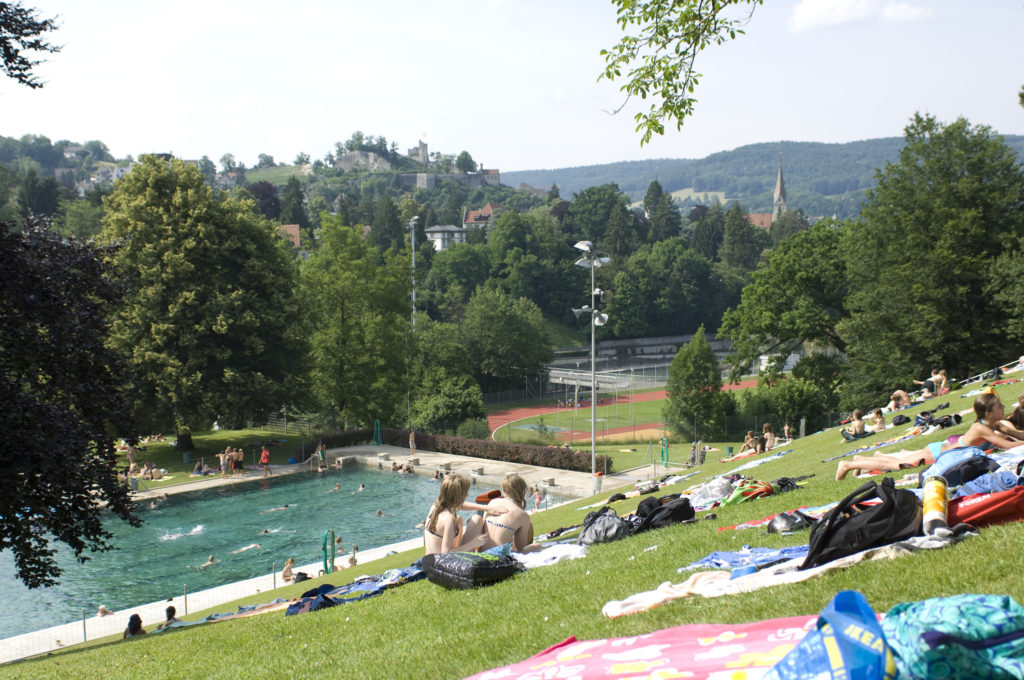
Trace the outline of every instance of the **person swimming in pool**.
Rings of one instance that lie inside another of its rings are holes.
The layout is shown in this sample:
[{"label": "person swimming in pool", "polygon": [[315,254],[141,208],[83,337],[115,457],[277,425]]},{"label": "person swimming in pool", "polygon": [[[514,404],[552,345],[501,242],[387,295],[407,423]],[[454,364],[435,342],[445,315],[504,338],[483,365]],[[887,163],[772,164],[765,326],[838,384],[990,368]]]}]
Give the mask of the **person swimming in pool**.
[{"label": "person swimming in pool", "polygon": [[279,511],[285,510],[290,507],[294,506],[296,504],[285,504],[285,505],[263,511],[261,514],[266,514]]},{"label": "person swimming in pool", "polygon": [[211,554],[206,562],[198,567],[197,568],[201,570],[220,562],[220,560],[215,559],[215,556]]},{"label": "person swimming in pool", "polygon": [[261,545],[257,543],[254,543],[234,551],[230,554],[238,554],[249,550],[261,548]]}]

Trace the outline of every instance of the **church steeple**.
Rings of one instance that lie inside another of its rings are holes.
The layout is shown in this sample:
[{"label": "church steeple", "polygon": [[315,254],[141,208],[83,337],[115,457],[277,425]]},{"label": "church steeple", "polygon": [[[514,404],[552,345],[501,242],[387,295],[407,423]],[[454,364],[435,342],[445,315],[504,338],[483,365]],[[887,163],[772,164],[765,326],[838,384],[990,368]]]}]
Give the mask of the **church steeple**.
[{"label": "church steeple", "polygon": [[780,159],[777,181],[774,193],[774,200],[772,216],[772,221],[777,220],[781,215],[787,211],[786,204],[786,197],[784,185],[782,168]]}]

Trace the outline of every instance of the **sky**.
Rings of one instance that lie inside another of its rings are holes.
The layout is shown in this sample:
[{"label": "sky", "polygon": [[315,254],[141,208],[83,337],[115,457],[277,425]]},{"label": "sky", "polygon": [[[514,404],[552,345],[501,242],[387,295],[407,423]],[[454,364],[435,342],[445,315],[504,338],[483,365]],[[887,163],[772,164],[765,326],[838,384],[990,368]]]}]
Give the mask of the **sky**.
[{"label": "sky", "polygon": [[454,155],[466,149],[484,167],[507,171],[568,167],[653,158],[698,158],[752,143],[778,141],[842,142],[900,135],[914,112],[929,113],[946,122],[961,116],[1005,134],[1024,134],[1024,111],[1017,98],[1024,81],[1023,0],[769,0],[755,11],[742,37],[702,53],[695,68],[702,74],[694,116],[642,147],[632,116],[644,103],[631,101],[615,116],[624,99],[617,83],[596,80],[604,65],[600,50],[612,47],[622,35],[612,3],[601,0],[293,0],[289,2],[254,0],[24,0],[44,17],[59,16],[60,27],[51,39],[64,47],[35,70],[47,84],[37,91],[0,77],[0,136],[35,134],[78,142],[101,139],[116,157],[163,151],[191,160],[206,154],[216,162],[227,152],[251,167],[262,152],[289,164],[300,151],[319,159],[357,130],[395,142],[403,152],[423,139],[433,151]]}]

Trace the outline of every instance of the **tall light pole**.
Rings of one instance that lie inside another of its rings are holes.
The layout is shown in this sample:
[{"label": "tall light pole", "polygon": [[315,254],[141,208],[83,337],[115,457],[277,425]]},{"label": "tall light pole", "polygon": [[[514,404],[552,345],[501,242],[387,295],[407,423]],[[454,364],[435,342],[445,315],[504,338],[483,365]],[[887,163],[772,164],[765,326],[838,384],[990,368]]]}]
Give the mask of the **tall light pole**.
[{"label": "tall light pole", "polygon": [[596,463],[596,397],[597,393],[596,372],[596,327],[607,323],[608,315],[597,312],[596,305],[597,297],[606,298],[602,294],[607,292],[595,288],[595,268],[610,264],[610,258],[596,256],[593,245],[590,241],[578,241],[574,247],[585,254],[574,264],[590,269],[591,277],[591,305],[572,310],[578,318],[582,313],[589,312],[591,319],[591,445],[592,471],[592,494],[596,495],[600,490],[600,482],[597,476]]},{"label": "tall light pole", "polygon": [[[416,249],[415,228],[419,215],[410,218],[409,225],[411,236],[412,264],[412,300],[411,331],[415,332],[416,306]],[[412,430],[411,409],[411,384],[407,364],[407,409],[409,429]]]},{"label": "tall light pole", "polygon": [[416,301],[416,250],[415,227],[419,217],[418,215],[409,219],[409,227],[411,235],[412,265],[412,328],[415,329]]}]

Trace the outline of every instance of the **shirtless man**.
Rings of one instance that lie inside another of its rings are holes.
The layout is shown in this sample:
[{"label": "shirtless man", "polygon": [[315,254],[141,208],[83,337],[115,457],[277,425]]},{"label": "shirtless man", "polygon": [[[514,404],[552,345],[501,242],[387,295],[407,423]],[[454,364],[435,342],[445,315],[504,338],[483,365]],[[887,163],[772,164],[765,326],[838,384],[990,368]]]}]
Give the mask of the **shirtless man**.
[{"label": "shirtless man", "polygon": [[207,567],[212,566],[220,560],[216,560],[214,555],[210,555],[207,561],[203,564],[198,567],[199,570],[204,569]]}]

